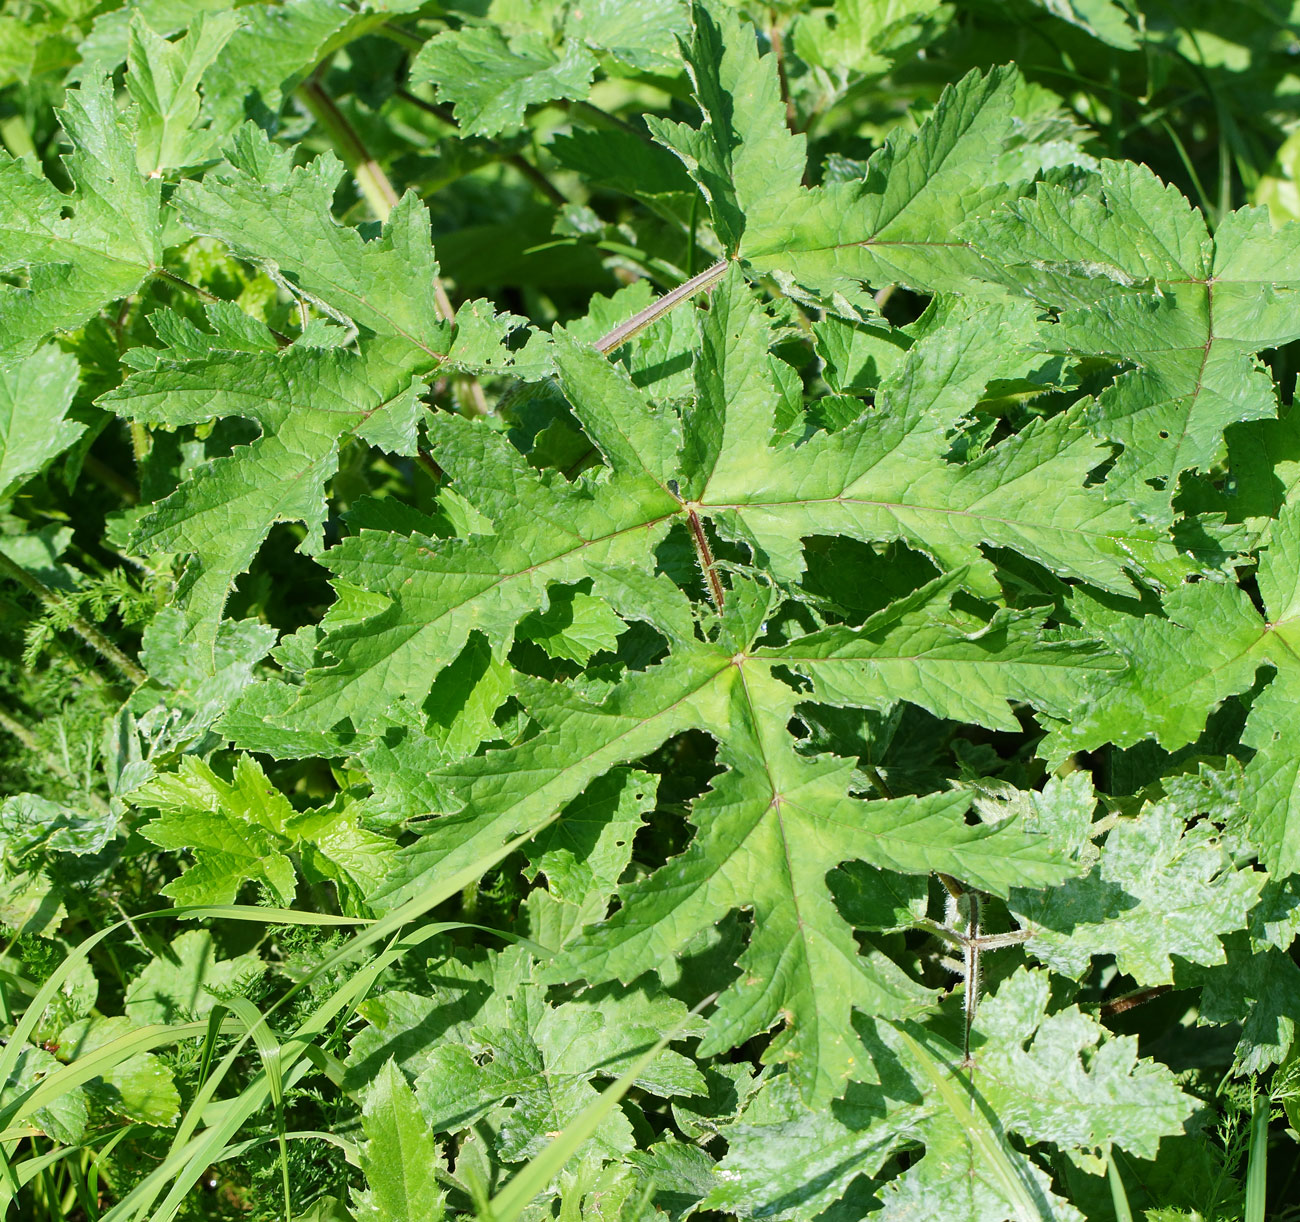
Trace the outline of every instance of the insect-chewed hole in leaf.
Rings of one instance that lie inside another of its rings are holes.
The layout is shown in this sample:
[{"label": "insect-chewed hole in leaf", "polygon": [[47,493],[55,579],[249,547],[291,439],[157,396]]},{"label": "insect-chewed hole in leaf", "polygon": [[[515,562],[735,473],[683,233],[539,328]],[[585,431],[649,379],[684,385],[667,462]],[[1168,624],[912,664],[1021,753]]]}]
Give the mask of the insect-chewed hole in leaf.
[{"label": "insect-chewed hole in leaf", "polygon": [[648,817],[648,829],[638,835],[636,861],[655,869],[686,848],[692,836],[691,827],[683,815],[693,801],[707,791],[713,778],[724,770],[717,760],[717,745],[712,737],[700,731],[690,730],[673,737],[646,759],[645,767],[660,776],[656,809]]},{"label": "insect-chewed hole in leaf", "polygon": [[1247,595],[1256,611],[1264,620],[1268,620],[1268,613],[1259,585],[1257,573],[1250,573],[1238,579],[1240,586]]},{"label": "insect-chewed hole in leaf", "polygon": [[809,679],[784,665],[778,664],[772,667],[770,672],[772,676],[795,691],[801,693],[812,693],[812,684]]},{"label": "insect-chewed hole in leaf", "polygon": [[881,313],[890,324],[896,327],[906,326],[917,321],[930,305],[932,298],[897,285],[887,286],[881,305]]}]

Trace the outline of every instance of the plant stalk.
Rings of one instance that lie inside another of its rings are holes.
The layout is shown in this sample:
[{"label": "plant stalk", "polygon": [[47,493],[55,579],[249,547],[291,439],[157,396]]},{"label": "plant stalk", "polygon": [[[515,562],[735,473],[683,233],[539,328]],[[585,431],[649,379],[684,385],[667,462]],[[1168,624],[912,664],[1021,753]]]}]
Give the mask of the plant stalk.
[{"label": "plant stalk", "polygon": [[688,506],[687,522],[697,554],[697,558],[716,610],[720,612],[724,609],[725,601],[724,589],[700,518],[694,506]]},{"label": "plant stalk", "polygon": [[1156,985],[1136,991],[1100,1004],[1099,1013],[1101,1017],[1111,1017],[1148,1002],[1171,991],[1172,985]]},{"label": "plant stalk", "polygon": [[[519,154],[501,151],[501,159],[534,184],[540,192],[557,205],[563,205],[569,202],[565,196],[538,167]],[[430,114],[454,129],[459,129],[459,123],[450,109],[420,97],[409,89],[398,86],[395,91],[397,96]]]},{"label": "plant stalk", "polygon": [[776,63],[780,94],[784,105],[786,125],[791,134],[798,135],[797,112],[791,97],[786,66],[783,33],[780,21],[776,14],[772,12],[769,30],[769,39]]},{"label": "plant stalk", "polygon": [[91,478],[119,496],[126,505],[133,506],[139,503],[139,493],[134,483],[119,473],[92,453],[87,453],[83,459],[83,469]]},{"label": "plant stalk", "polygon": [[[79,616],[73,616],[67,625],[136,687],[148,683],[148,675],[97,628]],[[68,605],[62,597],[16,563],[4,552],[0,550],[0,577],[12,580],[34,595],[47,606],[68,613]]]},{"label": "plant stalk", "polygon": [[0,709],[0,729],[6,732],[15,738],[29,751],[33,753],[39,753],[39,747],[34,736],[25,726],[10,717],[4,711]]},{"label": "plant stalk", "polygon": [[666,294],[597,340],[595,344],[597,351],[607,355],[627,341],[643,331],[682,302],[711,287],[724,276],[730,261],[723,259]]},{"label": "plant stalk", "polygon": [[[207,303],[218,303],[223,300],[204,288],[188,281],[165,267],[159,266],[154,269],[156,273],[175,285],[188,291]],[[269,327],[267,329],[280,347],[288,347],[292,342],[291,338]]]},{"label": "plant stalk", "polygon": [[353,175],[361,192],[377,219],[386,221],[391,210],[398,202],[399,197],[380,165],[371,155],[359,135],[316,79],[310,79],[298,87],[298,94],[308,110],[323,129]]}]

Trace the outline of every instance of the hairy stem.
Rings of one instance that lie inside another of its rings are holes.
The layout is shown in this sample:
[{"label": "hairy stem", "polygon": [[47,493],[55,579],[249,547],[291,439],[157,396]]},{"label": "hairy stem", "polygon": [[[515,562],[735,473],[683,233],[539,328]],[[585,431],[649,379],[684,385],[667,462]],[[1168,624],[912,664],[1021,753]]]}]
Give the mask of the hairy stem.
[{"label": "hairy stem", "polygon": [[[384,171],[372,156],[359,135],[315,77],[298,87],[298,94],[308,110],[321,126],[353,175],[362,194],[377,219],[385,223],[400,198]],[[481,386],[473,376],[458,374],[454,382],[461,393],[461,407],[466,415],[488,415],[489,409]],[[446,322],[455,323],[455,312],[441,279],[435,278],[433,286],[437,311]]]},{"label": "hairy stem", "polygon": [[970,1038],[979,1000],[982,979],[982,949],[980,945],[982,905],[979,897],[974,891],[966,893],[967,911],[966,943],[963,949],[965,988],[963,1000],[964,1021],[963,1064],[971,1066]]},{"label": "hairy stem", "polygon": [[1099,1008],[1100,1017],[1111,1017],[1148,1002],[1172,990],[1172,985],[1157,985],[1130,993],[1101,1004]]},{"label": "hairy stem", "polygon": [[721,260],[663,296],[625,322],[616,327],[596,341],[595,348],[603,354],[609,354],[628,340],[646,329],[678,305],[714,285],[725,273],[729,265],[728,260]]},{"label": "hairy stem", "polygon": [[999,934],[981,934],[973,938],[967,934],[951,928],[946,925],[928,918],[923,918],[916,923],[916,927],[955,947],[962,948],[973,944],[983,951],[996,950],[1022,944],[1034,936],[1031,930],[1018,929]]},{"label": "hairy stem", "polygon": [[985,948],[981,930],[982,900],[978,893],[968,888],[952,876],[938,871],[937,876],[948,893],[947,910],[945,924],[951,929],[961,917],[963,903],[965,907],[965,931],[955,939],[961,947],[963,956],[961,972],[964,980],[963,1014],[964,1020],[963,1065],[971,1067],[970,1038],[978,1004],[982,977],[981,953]]},{"label": "hairy stem", "polygon": [[713,603],[719,612],[723,611],[725,600],[724,589],[701,521],[695,508],[688,507],[687,520],[701,570],[708,586]]},{"label": "hairy stem", "polygon": [[[136,687],[148,681],[148,675],[98,629],[80,617],[73,615],[68,621],[69,627]],[[42,601],[45,605],[59,610],[66,616],[71,610],[63,598],[0,551],[0,577],[12,580]]]}]

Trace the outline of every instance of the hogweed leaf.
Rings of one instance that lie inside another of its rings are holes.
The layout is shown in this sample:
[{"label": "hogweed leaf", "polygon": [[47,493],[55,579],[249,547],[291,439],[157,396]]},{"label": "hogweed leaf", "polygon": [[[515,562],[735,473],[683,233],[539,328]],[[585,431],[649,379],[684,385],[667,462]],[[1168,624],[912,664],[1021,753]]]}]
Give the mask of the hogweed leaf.
[{"label": "hogweed leaf", "polygon": [[[885,1216],[900,1219],[947,1213],[967,1219],[1003,1219],[1010,1217],[1077,1219],[1081,1215],[1053,1192],[1041,1170],[1010,1146],[1007,1135],[1083,1155],[1113,1145],[1140,1157],[1154,1157],[1160,1139],[1179,1133],[1193,1106],[1164,1066],[1137,1057],[1134,1037],[1115,1037],[1073,1005],[1051,1012],[1047,972],[1021,969],[1005,980],[980,1007],[972,1037],[972,1063],[963,1066],[959,1050],[909,1024],[864,1023],[861,1034],[870,1069],[831,1108],[808,1111],[788,1077],[773,1077],[752,1097],[738,1119],[722,1129],[729,1145],[703,1206],[748,1215],[792,1219],[812,1216],[840,1201],[856,1175],[872,1176]],[[884,1170],[891,1153],[920,1142],[901,1175]]]},{"label": "hogweed leaf", "polygon": [[1242,927],[1267,878],[1262,872],[1235,869],[1228,855],[1204,824],[1186,829],[1182,814],[1170,804],[1150,804],[1136,819],[1120,823],[1107,834],[1099,859],[1085,878],[1073,879],[1051,892],[1013,892],[1011,909],[1032,934],[1028,950],[1057,971],[1078,979],[1089,968],[1093,954],[1114,954],[1118,967],[1143,987],[1173,983],[1173,954],[1192,963],[1211,965],[1224,962],[1223,936]]},{"label": "hogweed leaf", "polygon": [[720,457],[698,499],[701,512],[714,517],[722,530],[755,546],[780,580],[798,580],[802,570],[801,540],[811,534],[842,534],[872,542],[900,539],[932,556],[943,569],[972,565],[975,588],[992,591],[982,545],[1008,546],[1060,573],[1116,590],[1131,590],[1130,568],[1161,584],[1182,566],[1171,546],[1084,484],[1103,454],[1072,413],[1034,423],[966,464],[945,461],[949,432],[995,376],[1026,370],[1040,357],[1042,340],[1032,311],[1020,304],[957,306],[915,345],[877,391],[875,406],[835,432],[819,432],[795,448],[755,445],[763,421],[758,393],[741,391],[735,404],[719,402],[714,385],[708,385],[709,431],[723,429]]},{"label": "hogweed leaf", "polygon": [[812,10],[800,14],[793,26],[794,45],[800,57],[810,64],[834,73],[837,80],[845,82],[858,75],[877,75],[886,71],[893,61],[893,55],[919,36],[930,22],[945,20],[944,12],[938,0],[907,0],[903,3],[882,7],[865,0],[838,0],[831,10]]},{"label": "hogweed leaf", "polygon": [[1204,726],[1206,714],[1228,697],[1249,690],[1262,666],[1275,671],[1253,704],[1241,741],[1256,752],[1246,768],[1243,797],[1252,841],[1268,869],[1280,878],[1300,871],[1300,760],[1286,745],[1291,716],[1300,705],[1300,668],[1297,664],[1297,575],[1300,571],[1300,511],[1289,505],[1273,524],[1268,547],[1261,552],[1258,579],[1266,614],[1261,615],[1245,592],[1233,585],[1211,581],[1182,585],[1165,597],[1165,615],[1138,616],[1080,602],[1088,632],[1104,638],[1130,663],[1125,673],[1097,677],[1091,700],[1054,734],[1057,745],[1077,751],[1109,740],[1126,746],[1151,736],[1172,751],[1194,740]]},{"label": "hogweed leaf", "polygon": [[963,230],[989,262],[989,275],[1033,295],[1041,304],[1063,310],[1058,342],[1073,354],[1099,356],[1131,364],[1099,398],[1088,422],[1097,435],[1124,447],[1106,482],[1111,497],[1133,503],[1149,519],[1167,525],[1173,520],[1170,505],[1183,471],[1206,471],[1223,456],[1225,426],[1272,416],[1277,412],[1271,380],[1253,354],[1299,336],[1292,305],[1300,283],[1300,240],[1294,230],[1272,232],[1263,209],[1246,209],[1225,217],[1212,240],[1200,215],[1175,188],[1162,184],[1148,168],[1131,163],[1103,162],[1096,194],[1080,198],[1059,185],[1040,185],[1034,197],[1015,201]]},{"label": "hogweed leaf", "polygon": [[756,272],[773,274],[825,295],[858,296],[861,282],[878,288],[896,282],[927,292],[970,291],[980,280],[981,255],[959,232],[960,224],[1019,194],[1024,185],[990,180],[989,169],[1013,132],[1012,109],[1017,77],[1014,69],[998,68],[985,75],[973,72],[945,90],[934,110],[913,134],[897,127],[869,161],[861,178],[824,184],[793,195],[785,194],[761,214],[763,223],[748,225],[738,253]]},{"label": "hogweed leaf", "polygon": [[198,182],[186,181],[177,193],[185,222],[197,233],[219,238],[240,256],[259,263],[329,313],[350,320],[367,333],[392,341],[390,357],[424,369],[437,366],[450,343],[449,326],[440,319],[434,289],[439,268],[430,243],[428,209],[410,192],[393,209],[377,239],[365,241],[359,231],[334,221],[330,205],[345,168],[332,153],[325,153],[306,166],[294,166],[291,150],[276,147],[261,130],[249,122],[239,129],[228,152],[230,166]]},{"label": "hogweed leaf", "polygon": [[66,196],[47,179],[36,175],[21,162],[0,151],[0,270],[26,272],[25,286],[6,285],[0,293],[0,349],[20,357],[29,353],[48,335],[77,327],[104,306],[135,291],[162,261],[159,181],[147,181],[138,171],[130,118],[117,112],[109,81],[91,77],[66,94],[61,122],[74,148],[63,159],[74,190]]},{"label": "hogweed leaf", "polygon": [[127,55],[126,89],[137,105],[137,166],[146,177],[157,177],[166,171],[204,161],[214,153],[216,142],[213,133],[193,130],[200,111],[199,81],[239,26],[239,18],[232,12],[196,15],[185,37],[172,43],[155,33],[138,13],[132,17]]},{"label": "hogweed leaf", "polygon": [[647,121],[655,138],[678,155],[708,200],[715,230],[729,253],[735,253],[747,226],[763,216],[780,211],[797,195],[805,163],[805,137],[791,134],[787,127],[774,57],[758,55],[755,29],[727,8],[695,4],[692,37],[685,56],[702,117],[699,130],[668,120],[652,118]]},{"label": "hogweed leaf", "polygon": [[299,854],[302,869],[310,881],[334,880],[346,904],[354,911],[378,882],[391,852],[391,842],[360,827],[352,812],[328,808],[297,812],[249,755],[240,755],[229,783],[194,756],[185,756],[180,771],[153,778],[137,791],[139,803],[162,812],[141,833],[162,848],[191,851],[195,864],[162,891],[181,904],[217,905],[233,903],[244,884],[252,881],[265,888],[279,905],[291,905],[296,891],[296,871],[290,852]]},{"label": "hogweed leaf", "polygon": [[556,49],[538,33],[527,31],[507,37],[491,26],[444,31],[427,42],[411,65],[412,83],[435,82],[440,101],[453,104],[461,130],[470,135],[492,136],[521,127],[527,105],[561,99],[583,99],[587,95],[597,62],[589,50],[578,40],[567,39]]},{"label": "hogweed leaf", "polygon": [[[663,994],[651,983],[633,990],[590,990],[558,1005],[545,1002],[545,988],[511,962],[519,953],[512,951],[496,957],[492,977],[496,999],[490,1021],[474,1024],[465,1038],[446,1038],[430,1050],[414,1085],[427,1123],[436,1131],[459,1133],[486,1118],[495,1133],[495,1154],[507,1164],[535,1156],[598,1096],[596,1080],[617,1078],[667,1031],[679,1030],[679,1037],[699,1034],[704,1028],[681,1001]],[[689,1057],[668,1050],[639,1072],[635,1083],[643,1090],[663,1098],[704,1094],[704,1081]],[[634,1136],[625,1116],[617,1112],[589,1141],[604,1154],[620,1154],[632,1149]]]},{"label": "hogweed leaf", "polygon": [[248,568],[263,540],[277,522],[303,521],[308,529],[306,550],[319,551],[326,508],[325,485],[336,471],[340,444],[354,436],[399,452],[413,453],[423,383],[378,357],[371,360],[345,349],[312,349],[301,342],[279,353],[222,351],[222,336],[211,337],[211,351],[193,359],[165,360],[128,378],[121,387],[98,400],[101,405],[142,423],[172,427],[227,416],[240,416],[260,424],[263,436],[206,465],[138,520],[132,543],[144,553],[168,552],[192,555],[179,591],[196,642],[212,647],[224,604],[236,578]]},{"label": "hogweed leaf", "polygon": [[1245,1073],[1263,1073],[1286,1058],[1295,1045],[1296,1015],[1300,1013],[1300,970],[1288,954],[1274,948],[1252,949],[1241,931],[1225,937],[1225,962],[1207,967],[1196,967],[1179,971],[1179,984],[1192,983],[1201,985],[1197,1025],[1241,1024],[1234,1055],[1234,1068]]},{"label": "hogweed leaf", "polygon": [[383,609],[359,621],[337,623],[327,616],[320,667],[309,672],[291,714],[303,728],[328,728],[348,716],[359,726],[397,698],[422,700],[439,671],[460,653],[472,630],[486,631],[498,658],[504,656],[520,620],[530,612],[545,610],[548,585],[587,578],[589,562],[625,565],[646,564],[680,502],[668,491],[620,474],[573,489],[540,478],[499,434],[444,415],[429,422],[430,450],[442,468],[474,492],[480,509],[493,522],[493,533],[453,539],[436,539],[363,531],[321,557],[337,579],[377,594]]},{"label": "hogweed leaf", "polygon": [[[456,868],[512,835],[541,827],[611,767],[640,757],[689,726],[714,735],[729,769],[695,806],[696,838],[690,850],[644,882],[622,890],[620,913],[567,946],[554,979],[624,977],[649,954],[661,959],[737,907],[754,910],[756,932],[743,960],[746,978],[720,999],[712,1041],[723,1048],[784,1020],[788,1026],[772,1053],[791,1060],[809,1097],[826,1098],[852,1069],[850,1006],[899,1014],[924,1004],[925,995],[880,961],[860,957],[832,902],[824,876],[842,861],[854,859],[916,874],[940,870],[1002,894],[1017,881],[1057,882],[1078,869],[1043,838],[1022,835],[1010,822],[971,828],[961,816],[970,799],[962,792],[874,804],[850,795],[853,765],[847,760],[801,758],[786,726],[800,694],[772,674],[788,666],[816,674],[821,650],[792,645],[743,653],[680,638],[668,659],[644,672],[631,672],[596,705],[556,684],[533,683],[518,689],[543,731],[520,745],[438,768],[433,779],[461,808],[423,826],[420,840],[401,853],[402,870],[375,900],[387,909],[417,891],[432,873]],[[886,707],[909,694],[944,708],[943,693],[960,684],[963,669],[1017,654],[1024,643],[1000,637],[963,659],[957,646],[970,635],[959,628],[948,632],[954,651],[929,678],[913,656],[913,634],[884,637],[856,671],[853,662],[834,660],[845,692],[856,685],[855,700]],[[1027,671],[987,696],[988,716],[999,725],[1008,695],[1050,698],[1052,661],[1067,671],[1091,655],[1073,646]],[[901,662],[904,653],[920,698],[902,677],[894,683],[886,654]],[[767,879],[768,889],[755,891],[756,878]]]},{"label": "hogweed leaf", "polygon": [[782,659],[812,680],[814,697],[822,703],[888,710],[902,697],[938,715],[1015,732],[1020,727],[1008,705],[1024,700],[1050,715],[1063,716],[1076,698],[1080,675],[1093,668],[1106,674],[1124,669],[1122,660],[1088,643],[1044,638],[1039,617],[1000,610],[990,622],[964,616],[948,605],[969,574],[957,569],[874,615],[859,628],[830,627],[782,646],[756,650],[756,657]]}]

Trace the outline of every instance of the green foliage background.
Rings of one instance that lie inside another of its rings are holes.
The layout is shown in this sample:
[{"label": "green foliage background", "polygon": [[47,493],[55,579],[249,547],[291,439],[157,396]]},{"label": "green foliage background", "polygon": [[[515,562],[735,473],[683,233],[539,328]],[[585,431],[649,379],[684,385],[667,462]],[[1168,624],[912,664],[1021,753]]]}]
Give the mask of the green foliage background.
[{"label": "green foliage background", "polygon": [[837,0],[832,4],[600,0],[4,2],[0,33],[0,1198],[13,1219],[489,1219],[1281,1219],[1300,1215],[1300,958],[1300,436],[1292,409],[1300,324],[1300,12],[1284,0],[1165,4],[1150,0]]}]

